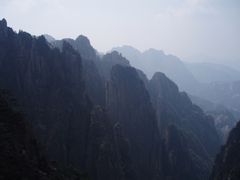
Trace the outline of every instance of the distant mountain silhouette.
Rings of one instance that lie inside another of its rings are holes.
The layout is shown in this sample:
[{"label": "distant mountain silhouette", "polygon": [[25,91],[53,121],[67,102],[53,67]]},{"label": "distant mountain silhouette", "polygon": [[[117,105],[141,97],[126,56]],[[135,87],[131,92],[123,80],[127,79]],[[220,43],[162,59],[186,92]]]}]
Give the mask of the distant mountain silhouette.
[{"label": "distant mountain silhouette", "polygon": [[198,81],[203,83],[222,82],[232,82],[240,80],[240,71],[224,65],[208,63],[186,63],[185,62],[186,66]]},{"label": "distant mountain silhouette", "polygon": [[50,35],[46,34],[42,35],[44,36],[46,40],[50,43],[54,41],[56,41],[56,39]]},{"label": "distant mountain silhouette", "polygon": [[240,118],[240,81],[236,81],[232,82],[218,82],[206,84],[198,91],[197,96],[208,100],[216,104],[224,105],[226,107],[230,109],[231,109],[238,119]]},{"label": "distant mountain silhouette", "polygon": [[123,47],[118,47],[111,49],[117,51],[120,53],[129,60],[131,65],[137,68],[142,70],[148,77],[150,79],[156,71],[157,72],[162,72],[164,73],[179,86],[180,89],[189,92],[195,92],[198,85],[198,82],[194,77],[190,71],[186,68],[184,63],[178,58],[175,56],[171,55],[167,55],[162,51],[154,49],[150,49],[145,51],[142,53],[138,50],[129,46],[121,46]]}]

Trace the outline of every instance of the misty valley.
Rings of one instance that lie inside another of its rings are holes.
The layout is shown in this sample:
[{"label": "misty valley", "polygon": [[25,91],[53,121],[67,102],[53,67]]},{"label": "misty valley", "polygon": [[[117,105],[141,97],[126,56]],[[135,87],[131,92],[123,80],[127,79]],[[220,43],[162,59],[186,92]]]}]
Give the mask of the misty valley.
[{"label": "misty valley", "polygon": [[0,180],[149,180],[240,180],[240,121],[240,70],[225,65],[214,63],[202,63],[186,62],[174,55],[169,55],[160,50],[151,48],[145,51],[141,51],[131,46],[124,46],[114,47],[106,53],[102,53],[94,48],[86,36],[80,35],[76,39],[66,38],[59,40],[47,34],[36,36],[24,31],[15,32],[8,24],[4,18],[0,22]]}]

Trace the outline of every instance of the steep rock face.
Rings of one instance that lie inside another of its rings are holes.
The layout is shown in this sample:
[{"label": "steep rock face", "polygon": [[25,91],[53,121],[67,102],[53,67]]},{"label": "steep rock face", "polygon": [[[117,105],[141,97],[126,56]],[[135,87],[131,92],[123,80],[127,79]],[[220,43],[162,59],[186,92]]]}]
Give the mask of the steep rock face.
[{"label": "steep rock face", "polygon": [[213,170],[212,175],[210,179],[213,180],[236,180],[240,179],[240,123],[238,123],[236,127],[230,132],[226,145],[222,147],[221,151],[220,152],[217,156]]},{"label": "steep rock face", "polygon": [[47,34],[43,34],[44,38],[50,43],[54,42],[55,40],[56,42],[56,39],[50,35]]},{"label": "steep rock face", "polygon": [[129,61],[116,51],[112,51],[114,52],[108,53],[101,58],[100,71],[102,75],[105,79],[106,80],[108,81],[111,77],[111,70],[114,65],[130,66]]},{"label": "steep rock face", "polygon": [[[213,119],[203,113],[202,110],[191,102],[186,93],[180,93],[177,86],[162,73],[155,73],[155,74],[148,84],[149,90],[153,104],[157,114],[158,124],[164,143],[165,153],[165,163],[168,164],[165,173],[171,179],[179,179],[183,178],[190,179],[206,179],[210,172],[212,160],[216,153],[220,145],[220,141],[218,135],[214,126]],[[179,169],[181,162],[183,165]]]},{"label": "steep rock face", "polygon": [[97,54],[96,50],[92,47],[88,38],[82,35],[79,35],[75,40],[71,39],[67,39],[59,40],[51,42],[52,45],[57,48],[62,49],[64,41],[70,44],[80,55],[82,60],[82,78],[84,79],[85,83],[85,87],[86,91],[90,98],[93,103],[96,104],[104,106],[105,100],[105,89],[104,80],[101,76],[99,70],[100,63],[100,59],[97,55]]},{"label": "steep rock face", "polygon": [[36,140],[33,138],[31,133],[27,127],[26,123],[20,113],[14,111],[11,107],[8,101],[6,100],[4,92],[0,91],[0,143],[1,141],[0,148],[0,179],[13,179],[17,178],[24,179],[35,179],[48,178],[49,168],[47,163],[43,156],[40,154]]},{"label": "steep rock face", "polygon": [[86,87],[86,91],[94,104],[98,104],[102,106],[105,106],[105,85],[104,78],[101,76],[99,67],[100,65],[100,59],[97,55],[97,51],[91,46],[90,42],[87,37],[81,35],[76,39],[74,44],[72,44],[75,49],[79,52],[82,58],[83,70],[83,78],[85,81]]},{"label": "steep rock face", "polygon": [[80,173],[72,169],[66,169],[62,168],[60,169],[49,162],[46,158],[43,152],[43,148],[39,144],[35,138],[31,130],[29,123],[24,119],[23,114],[19,110],[19,108],[16,104],[15,100],[11,97],[7,91],[0,90],[0,155],[0,179],[5,179],[12,180],[19,179],[30,180],[34,179],[39,180],[69,180],[73,179],[84,180],[84,176]]},{"label": "steep rock face", "polygon": [[115,65],[112,69],[111,74],[111,78],[108,84],[107,89],[107,108],[109,112],[110,116],[114,121],[122,126],[123,134],[125,134],[129,141],[130,151],[130,156],[132,161],[133,169],[137,175],[137,179],[141,180],[159,178],[160,174],[160,162],[159,155],[160,157],[159,141],[158,137],[159,137],[155,115],[154,111],[151,104],[149,95],[145,88],[143,83],[140,79],[135,69],[131,67],[126,67],[119,65]]},{"label": "steep rock face", "polygon": [[118,124],[114,124],[109,118],[105,111],[100,107],[95,107],[91,113],[91,118],[90,129],[88,139],[88,147],[86,157],[87,155],[87,167],[90,171],[93,179],[105,179],[128,180],[135,180],[135,174],[133,171],[129,154],[129,145],[127,139],[123,135],[121,126]]},{"label": "steep rock face", "polygon": [[[27,112],[27,116],[31,119],[34,129],[39,136],[42,143],[46,145],[52,158],[60,161],[66,164],[73,160],[78,166],[84,157],[84,149],[79,147],[84,147],[86,137],[85,137],[88,124],[88,120],[90,115],[90,105],[84,95],[84,85],[81,78],[81,58],[68,44],[64,44],[62,53],[57,50],[51,50],[42,36],[37,39],[33,38],[28,34],[24,32],[20,32],[16,35],[9,27],[7,36],[0,44],[1,54],[3,55],[0,60],[0,75],[1,73],[0,85],[5,88],[10,90],[17,98]],[[74,145],[70,147],[66,141],[69,137],[68,143],[73,143]],[[72,156],[77,152],[80,157]],[[74,161],[78,158],[78,163]]]},{"label": "steep rock face", "polygon": [[184,131],[180,128],[175,125],[171,124],[164,130],[164,135],[162,136],[163,140],[163,151],[162,156],[163,171],[165,179],[174,180],[184,179],[195,180],[203,180],[207,179],[210,170],[210,166],[208,157],[204,157],[203,152],[203,148],[196,142],[196,138],[192,137],[191,138],[191,134]]},{"label": "steep rock face", "polygon": [[[61,40],[49,41],[52,45],[59,48],[60,49],[62,49],[62,46],[64,41],[67,42],[72,45],[72,47],[78,51],[81,55],[83,59],[84,58],[90,60],[96,60],[96,51],[92,46],[88,38],[82,35],[79,35],[75,40],[70,38],[66,38]],[[44,35],[44,37],[48,38],[48,36]]]},{"label": "steep rock face", "polygon": [[[126,179],[131,175],[130,162],[128,164],[128,152],[125,148],[124,137],[117,136],[117,130],[114,125],[105,120],[106,117],[99,112],[93,109],[93,105],[86,94],[82,71],[82,61],[80,55],[67,42],[63,42],[62,49],[51,49],[46,41],[44,37],[33,38],[30,34],[23,32],[16,33],[4,23],[5,22],[0,20],[0,87],[8,89],[16,96],[26,114],[27,118],[33,127],[34,133],[40,141],[41,144],[46,147],[47,158],[56,161],[62,166],[70,166],[78,168],[81,172],[89,174],[92,178],[101,180],[109,177],[113,179]],[[96,132],[105,134],[99,136]],[[104,162],[104,166],[99,165]]]},{"label": "steep rock face", "polygon": [[[215,130],[212,126],[211,119],[204,116],[200,109],[192,104],[185,93],[179,93],[177,86],[160,73],[149,82],[143,73],[129,66],[129,61],[116,52],[109,53],[101,58],[99,67],[96,67],[97,62],[92,57],[94,51],[90,50],[89,42],[84,37],[80,37],[76,40],[70,40],[61,41],[61,49],[51,48],[43,37],[33,38],[30,34],[23,32],[16,33],[11,30],[3,19],[0,23],[0,86],[11,90],[16,96],[26,112],[27,117],[40,141],[45,147],[49,159],[59,162],[64,166],[70,166],[78,168],[81,172],[88,173],[91,178],[95,180],[109,179],[124,180],[168,179],[172,180],[185,179],[206,179],[210,169],[212,155],[215,154],[217,143]],[[99,97],[100,85],[92,86],[99,77],[94,66],[104,78],[107,83],[106,92],[106,113],[103,107],[93,107],[104,100],[94,99]],[[157,116],[156,118],[154,108],[156,108]],[[151,97],[146,89],[151,93]],[[90,100],[87,95],[90,94]]]},{"label": "steep rock face", "polygon": [[74,44],[75,49],[77,49],[81,55],[83,57],[87,59],[97,60],[96,59],[96,51],[92,46],[88,38],[82,35],[81,35],[77,37],[75,41],[75,46]]}]

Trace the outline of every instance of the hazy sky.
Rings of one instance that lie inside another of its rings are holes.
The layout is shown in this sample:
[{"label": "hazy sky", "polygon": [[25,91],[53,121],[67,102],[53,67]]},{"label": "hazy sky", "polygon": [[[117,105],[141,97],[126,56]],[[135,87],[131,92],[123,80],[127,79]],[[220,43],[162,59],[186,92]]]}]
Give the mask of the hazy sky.
[{"label": "hazy sky", "polygon": [[52,35],[57,39],[66,37],[70,37],[74,38],[80,34],[88,36],[94,47],[100,51],[105,51],[110,49],[115,46],[126,45],[131,45],[141,50],[152,48],[161,49],[168,53],[174,54],[182,58],[187,57],[212,57],[215,59],[240,60],[240,0],[0,0],[0,18],[5,17],[10,25],[16,30],[22,29],[36,35],[44,33]]}]

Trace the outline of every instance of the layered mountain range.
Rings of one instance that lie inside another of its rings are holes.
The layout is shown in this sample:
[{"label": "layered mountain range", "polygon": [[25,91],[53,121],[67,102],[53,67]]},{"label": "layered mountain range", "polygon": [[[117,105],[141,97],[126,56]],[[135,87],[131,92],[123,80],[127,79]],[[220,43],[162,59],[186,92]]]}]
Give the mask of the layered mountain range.
[{"label": "layered mountain range", "polygon": [[[147,75],[148,79],[151,79],[154,73],[159,71],[164,73],[177,84],[180,90],[187,92],[193,102],[202,108],[205,112],[213,117],[217,128],[224,140],[226,140],[227,135],[229,132],[235,125],[240,116],[239,94],[240,92],[239,86],[240,76],[240,72],[233,68],[224,65],[207,63],[187,63],[173,55],[166,55],[162,50],[150,49],[142,52],[130,46],[123,46],[111,49],[117,51],[127,58],[133,66],[142,70]],[[226,117],[226,110],[228,114]]]},{"label": "layered mountain range", "polygon": [[194,76],[199,82],[205,83],[220,82],[224,83],[238,81],[240,80],[240,71],[236,69],[229,67],[225,65],[220,64],[208,63],[185,63],[185,64],[188,69]]},{"label": "layered mountain range", "polygon": [[[154,73],[150,81],[142,70],[137,69],[131,66],[132,62],[115,51],[99,56],[96,50],[91,45],[89,40],[83,36],[73,39],[55,40],[45,36],[36,37],[21,31],[17,33],[7,26],[7,22],[4,18],[0,23],[0,88],[8,90],[17,101],[22,111],[25,120],[21,122],[22,126],[26,126],[26,133],[22,128],[17,134],[26,134],[19,139],[27,139],[34,136],[37,145],[30,145],[28,140],[23,142],[13,138],[18,129],[16,117],[4,114],[0,123],[5,125],[0,127],[4,132],[5,126],[15,126],[11,133],[1,133],[2,137],[8,136],[12,141],[4,141],[9,147],[14,145],[16,152],[32,152],[27,159],[20,159],[17,153],[13,152],[14,156],[3,160],[12,169],[22,165],[13,163],[12,160],[29,164],[31,158],[34,159],[32,167],[41,173],[46,171],[49,179],[54,179],[47,170],[42,170],[42,160],[36,154],[42,154],[46,168],[54,162],[53,168],[60,167],[71,170],[67,171],[69,178],[76,174],[75,170],[84,176],[76,176],[80,179],[89,178],[95,180],[178,180],[186,179],[191,180],[205,180],[210,176],[215,156],[219,150],[221,141],[212,117],[208,115],[199,107],[193,103],[185,92],[180,92],[176,84],[161,72]],[[30,168],[25,174],[17,174],[20,179],[33,176]],[[1,168],[0,171],[5,170],[4,178],[12,173]],[[13,173],[10,179],[14,179],[17,175]],[[22,148],[25,145],[34,151]],[[34,176],[42,178],[37,172]],[[149,53],[144,54],[150,58]],[[4,151],[5,155],[9,151]]]},{"label": "layered mountain range", "polygon": [[135,67],[142,70],[146,74],[149,79],[153,76],[155,72],[162,72],[164,73],[179,86],[181,90],[187,91],[190,92],[194,92],[196,91],[195,87],[199,86],[199,83],[195,78],[191,72],[187,69],[182,61],[177,57],[173,55],[166,55],[163,51],[154,49],[150,49],[143,52],[141,52],[138,50],[132,47],[128,46],[123,46],[121,47],[117,47],[112,49],[112,51],[117,51],[123,55],[125,57],[130,60],[130,63]]}]

